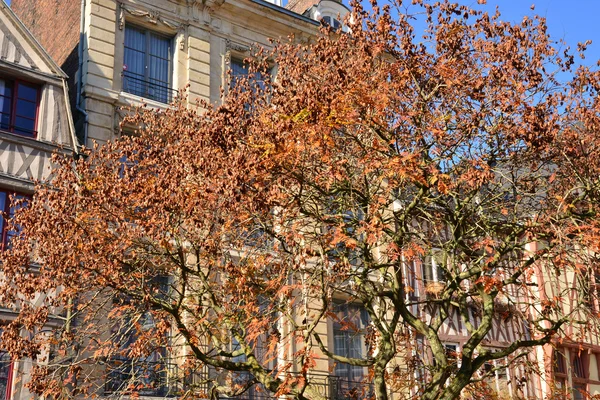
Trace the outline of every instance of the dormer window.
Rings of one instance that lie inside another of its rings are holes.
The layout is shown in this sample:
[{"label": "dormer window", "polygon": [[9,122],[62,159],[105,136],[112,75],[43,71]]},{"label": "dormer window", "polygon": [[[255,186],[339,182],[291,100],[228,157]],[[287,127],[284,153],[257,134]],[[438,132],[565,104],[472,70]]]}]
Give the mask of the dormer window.
[{"label": "dormer window", "polygon": [[331,26],[334,30],[338,30],[342,28],[342,26],[341,22],[337,19],[333,17],[329,16],[323,16],[321,20],[321,22],[325,25]]},{"label": "dormer window", "polygon": [[30,137],[36,137],[37,133],[36,126],[40,91],[38,86],[18,80],[14,80],[0,79],[0,129],[17,134]]}]

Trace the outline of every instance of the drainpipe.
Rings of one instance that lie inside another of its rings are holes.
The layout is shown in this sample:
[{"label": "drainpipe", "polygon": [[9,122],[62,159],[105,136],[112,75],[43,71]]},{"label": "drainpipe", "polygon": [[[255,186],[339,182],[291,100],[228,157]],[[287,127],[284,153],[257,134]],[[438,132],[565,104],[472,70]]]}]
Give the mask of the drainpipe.
[{"label": "drainpipe", "polygon": [[80,112],[85,118],[84,123],[84,129],[83,146],[87,146],[88,134],[88,127],[89,117],[87,111],[81,107],[82,98],[81,94],[83,74],[82,65],[83,67],[83,53],[85,21],[85,6],[86,0],[81,0],[80,30],[79,34],[78,55],[78,73],[79,75],[76,87],[76,110]]}]

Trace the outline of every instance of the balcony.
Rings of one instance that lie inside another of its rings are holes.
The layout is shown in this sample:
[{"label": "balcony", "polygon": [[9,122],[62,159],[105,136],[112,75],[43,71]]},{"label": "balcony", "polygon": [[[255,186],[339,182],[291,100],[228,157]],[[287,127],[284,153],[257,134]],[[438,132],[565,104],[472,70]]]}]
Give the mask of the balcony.
[{"label": "balcony", "polygon": [[[114,359],[107,363],[106,378],[104,389],[105,395],[133,393],[140,397],[177,397],[187,390],[193,387],[193,391],[209,395],[211,387],[206,372],[195,373],[186,371],[179,365],[162,361],[136,361],[121,359]],[[311,375],[309,385],[305,392],[305,396],[316,399],[329,400],[359,400],[373,397],[373,384],[351,381],[343,378],[329,375]],[[239,400],[276,400],[275,396],[259,385],[255,385],[244,393],[238,396],[230,397],[220,394],[220,398],[229,398]]]},{"label": "balcony", "polygon": [[177,381],[170,377],[179,375],[176,372],[178,366],[174,364],[170,364],[163,361],[145,361],[126,359],[113,359],[107,362],[106,377],[104,389],[105,394],[122,393],[127,393],[136,392],[139,396],[160,397],[174,397],[178,389]]},{"label": "balcony", "polygon": [[[309,375],[309,385],[304,394],[307,398],[323,400],[358,400],[374,398],[373,384],[351,381],[340,377],[328,375]],[[278,398],[273,395],[259,386],[255,386],[240,396],[230,397],[237,400],[274,400]]]},{"label": "balcony", "polygon": [[133,73],[124,70],[122,75],[123,83],[123,92],[130,93],[139,96],[143,98],[167,104],[172,102],[178,92],[169,86],[168,83],[156,80],[151,78],[147,79],[143,76]]}]

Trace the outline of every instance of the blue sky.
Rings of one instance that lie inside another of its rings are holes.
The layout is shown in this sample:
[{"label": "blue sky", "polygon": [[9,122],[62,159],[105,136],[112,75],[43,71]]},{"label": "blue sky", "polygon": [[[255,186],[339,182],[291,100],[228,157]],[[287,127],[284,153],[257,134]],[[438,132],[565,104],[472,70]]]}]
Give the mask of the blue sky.
[{"label": "blue sky", "polygon": [[[600,0],[487,0],[486,5],[479,5],[477,0],[453,0],[477,9],[486,11],[491,14],[495,14],[496,6],[500,11],[502,20],[516,23],[521,22],[524,16],[539,15],[545,17],[549,33],[553,41],[564,40],[571,49],[571,54],[577,54],[576,50],[578,42],[593,41],[585,53],[585,60],[581,60],[578,56],[574,57],[576,64],[594,66],[600,59],[600,30],[597,23],[600,12]],[[403,9],[407,8],[413,12],[417,11],[411,4],[412,0],[403,0]],[[419,23],[415,23],[416,32],[420,31]],[[385,4],[387,0],[378,0],[380,5]],[[350,0],[343,0],[345,4]]]},{"label": "blue sky", "polygon": [[[502,15],[502,19],[513,22],[521,21],[523,16],[535,14],[546,17],[549,32],[553,40],[564,39],[572,49],[576,48],[578,42],[593,40],[586,53],[586,59],[582,62],[587,65],[594,65],[600,58],[600,29],[598,29],[598,18],[600,14],[600,1],[596,0],[488,0],[487,5],[483,8],[493,13],[497,5]],[[476,1],[464,3],[478,7]],[[532,4],[536,5],[534,12],[530,8]]]}]

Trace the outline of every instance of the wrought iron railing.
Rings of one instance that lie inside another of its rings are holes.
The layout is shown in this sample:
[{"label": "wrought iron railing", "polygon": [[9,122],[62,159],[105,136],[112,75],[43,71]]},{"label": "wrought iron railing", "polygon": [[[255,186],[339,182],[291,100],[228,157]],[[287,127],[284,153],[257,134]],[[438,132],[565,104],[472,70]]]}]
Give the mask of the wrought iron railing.
[{"label": "wrought iron railing", "polygon": [[105,393],[109,394],[114,393],[135,393],[140,396],[149,396],[162,397],[175,396],[178,389],[177,379],[170,379],[178,374],[173,373],[173,369],[178,369],[177,365],[168,363],[164,361],[146,361],[126,359],[111,359],[106,365]]},{"label": "wrought iron railing", "polygon": [[[147,361],[120,359],[113,359],[107,363],[105,387],[105,394],[124,394],[133,393],[141,397],[176,397],[187,391],[209,396],[212,388],[209,377],[210,373],[206,371],[199,372],[184,371],[181,365],[164,361]],[[361,400],[373,398],[373,385],[362,381],[354,381],[341,377],[322,374],[308,375],[308,385],[305,391],[305,397],[326,400]],[[276,396],[261,385],[256,384],[238,396],[226,396],[220,393],[217,398],[243,400],[276,400]],[[226,379],[241,386],[245,380],[243,373],[234,373]],[[215,398],[216,393],[212,393],[210,397]]]},{"label": "wrought iron railing", "polygon": [[373,384],[360,381],[354,381],[339,377],[333,376],[328,376],[329,394],[328,399],[333,400],[358,400],[374,398]]},{"label": "wrought iron railing", "polygon": [[[372,384],[361,381],[354,381],[341,377],[326,375],[316,374],[308,376],[308,385],[304,392],[305,397],[324,400],[361,400],[374,398],[374,392]],[[278,398],[260,385],[255,385],[243,394],[231,398],[238,400],[273,400]]]},{"label": "wrought iron railing", "polygon": [[169,86],[164,82],[156,80],[151,78],[147,79],[144,77],[124,70],[122,75],[123,81],[123,91],[129,93],[148,99],[149,99],[164,103],[169,103],[173,100],[177,93],[177,91]]}]

